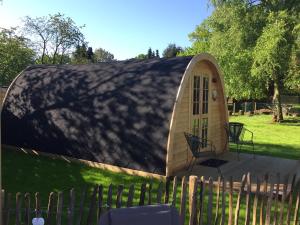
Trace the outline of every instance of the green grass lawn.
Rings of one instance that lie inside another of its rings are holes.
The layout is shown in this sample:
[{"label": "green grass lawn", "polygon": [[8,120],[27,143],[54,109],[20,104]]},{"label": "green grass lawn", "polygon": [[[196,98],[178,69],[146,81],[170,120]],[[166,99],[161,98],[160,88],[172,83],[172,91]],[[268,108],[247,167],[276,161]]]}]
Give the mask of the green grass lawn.
[{"label": "green grass lawn", "polygon": [[[59,191],[66,191],[75,188],[78,190],[87,187],[91,190],[97,184],[101,184],[106,188],[111,184],[122,184],[128,187],[133,184],[139,189],[143,182],[148,182],[151,180],[146,178],[122,173],[117,173],[96,168],[92,168],[79,163],[72,163],[59,159],[53,159],[46,156],[38,156],[3,148],[2,151],[2,188],[12,193],[21,192],[28,192],[32,193],[37,192],[41,193],[42,200],[47,200],[47,196],[43,194],[48,194],[52,191],[58,192]],[[160,180],[154,179],[155,188]],[[116,192],[117,188],[115,185],[113,191]]]},{"label": "green grass lawn", "polygon": [[[300,159],[300,119],[297,119],[289,117],[285,117],[284,122],[280,123],[273,123],[271,115],[248,116],[231,116],[230,119],[231,122],[240,122],[244,123],[246,128],[254,132],[255,153],[263,155],[267,155],[285,158],[296,159]],[[251,150],[248,148],[244,148],[245,153]],[[234,150],[234,146],[231,146],[231,149]]]},{"label": "green grass lawn", "polygon": [[[15,203],[15,194],[20,191],[23,196],[27,192],[31,194],[32,207],[34,207],[34,193],[39,191],[41,199],[41,206],[43,210],[47,210],[48,198],[50,192],[64,192],[64,201],[63,224],[66,224],[67,207],[69,199],[68,191],[75,188],[75,200],[76,204],[75,209],[78,215],[81,194],[83,189],[87,188],[88,193],[85,201],[84,218],[85,222],[87,216],[90,204],[90,199],[92,195],[93,188],[99,184],[103,185],[103,190],[104,206],[106,203],[109,184],[113,184],[113,201],[112,206],[115,207],[116,203],[116,196],[118,185],[124,185],[124,191],[122,197],[123,206],[126,204],[129,186],[135,184],[135,192],[133,204],[138,206],[141,183],[153,181],[153,190],[155,193],[161,180],[147,178],[120,173],[113,172],[96,168],[92,168],[79,163],[71,163],[61,159],[55,159],[45,156],[39,156],[25,153],[21,151],[16,151],[6,147],[2,149],[2,189],[6,190],[6,193],[11,193],[12,197],[11,201],[13,206]],[[11,222],[14,223],[14,211],[11,211]],[[152,202],[156,201],[156,195],[152,194]],[[146,195],[145,202],[148,202],[148,195]]]}]

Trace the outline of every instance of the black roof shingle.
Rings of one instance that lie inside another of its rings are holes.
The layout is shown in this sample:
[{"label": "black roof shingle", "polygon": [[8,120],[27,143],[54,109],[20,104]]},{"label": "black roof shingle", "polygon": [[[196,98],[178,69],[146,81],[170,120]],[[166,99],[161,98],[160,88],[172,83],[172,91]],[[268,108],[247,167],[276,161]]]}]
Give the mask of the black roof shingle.
[{"label": "black roof shingle", "polygon": [[177,57],[168,59],[134,60],[84,65],[37,65],[29,67],[22,73],[11,87],[3,108],[1,117],[2,121],[2,139],[3,143],[21,147],[25,147],[41,151],[59,154],[150,172],[165,174],[166,158],[166,148],[171,116],[176,96],[182,77],[191,57]]}]

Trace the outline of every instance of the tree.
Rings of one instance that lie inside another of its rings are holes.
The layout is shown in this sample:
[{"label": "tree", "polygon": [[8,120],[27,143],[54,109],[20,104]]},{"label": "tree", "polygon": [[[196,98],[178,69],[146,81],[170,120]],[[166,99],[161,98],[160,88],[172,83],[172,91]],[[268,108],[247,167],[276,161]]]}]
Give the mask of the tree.
[{"label": "tree", "polygon": [[57,13],[58,14],[50,15],[47,17],[42,17],[32,18],[28,16],[24,18],[24,26],[23,30],[25,35],[32,39],[34,44],[37,51],[41,56],[41,63],[44,64],[45,62],[45,57],[52,59],[52,64],[63,63],[64,57],[72,51],[77,45],[81,45],[84,41],[84,36],[81,31],[84,26],[77,26],[73,20],[69,17],[65,17],[63,14]]},{"label": "tree", "polygon": [[158,49],[156,49],[156,52],[155,57],[160,58]]},{"label": "tree", "polygon": [[162,55],[164,56],[162,57],[168,58],[177,56],[181,51],[182,53],[182,48],[180,46],[176,46],[176,44],[169,44],[165,50],[164,50]]},{"label": "tree", "polygon": [[106,50],[102,48],[99,48],[95,50],[94,54],[94,58],[95,62],[109,62],[114,60],[114,55],[108,51],[106,51]]},{"label": "tree", "polygon": [[45,58],[47,51],[47,47],[52,38],[52,30],[49,19],[46,17],[42,17],[32,18],[28,16],[24,18],[24,23],[23,30],[26,36],[31,37],[34,41],[35,46],[34,46],[41,55],[41,64],[45,64]]},{"label": "tree", "polygon": [[140,54],[134,58],[138,59],[146,59],[149,57],[145,54]]},{"label": "tree", "polygon": [[87,54],[87,58],[90,63],[94,62],[94,55],[92,47],[88,47]]},{"label": "tree", "polygon": [[19,36],[15,34],[15,29],[0,29],[0,82],[1,86],[4,85],[9,85],[16,76],[29,65],[33,63],[35,55],[34,51],[28,47],[27,40],[23,36]]},{"label": "tree", "polygon": [[[278,104],[278,111],[279,119],[282,119],[281,105],[280,100],[280,94],[290,73],[292,67],[297,70],[296,56],[297,49],[295,46],[296,35],[295,28],[299,22],[299,3],[291,4],[287,1],[272,1],[264,0],[260,1],[234,0],[212,0],[215,9],[210,17],[197,27],[195,31],[189,35],[192,42],[192,46],[186,49],[182,55],[191,55],[203,52],[208,52],[214,55],[220,64],[225,76],[225,83],[228,95],[237,99],[250,98],[258,98],[267,97],[268,89],[274,84],[274,98]],[[293,55],[294,59],[292,64]]]},{"label": "tree", "polygon": [[254,49],[253,54],[254,61],[252,65],[252,74],[256,77],[263,81],[267,81],[271,79],[274,83],[274,92],[273,101],[278,103],[277,105],[279,120],[283,120],[282,110],[281,105],[281,95],[283,87],[283,82],[285,74],[287,74],[289,67],[289,62],[291,55],[292,46],[287,43],[291,39],[290,34],[288,31],[289,27],[287,23],[289,16],[286,11],[281,11],[277,13],[270,13],[268,17],[268,22],[264,28],[262,34],[258,39],[256,45]]},{"label": "tree", "polygon": [[148,49],[147,57],[148,59],[153,58],[153,54],[154,55],[152,50],[151,47]]},{"label": "tree", "polygon": [[87,64],[88,62],[88,51],[85,43],[81,44],[83,45],[77,45],[75,50],[72,54],[72,59],[71,63],[74,64]]}]

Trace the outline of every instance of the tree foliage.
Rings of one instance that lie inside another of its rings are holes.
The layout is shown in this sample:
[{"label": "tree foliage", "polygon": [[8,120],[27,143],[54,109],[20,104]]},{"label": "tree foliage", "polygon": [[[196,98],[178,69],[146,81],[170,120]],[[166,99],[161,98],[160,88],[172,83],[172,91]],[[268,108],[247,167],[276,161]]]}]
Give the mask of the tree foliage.
[{"label": "tree foliage", "polygon": [[77,26],[73,20],[69,17],[67,17],[60,13],[55,14],[46,17],[40,17],[32,18],[28,16],[24,18],[24,30],[23,28],[24,35],[32,40],[33,45],[40,56],[40,63],[42,64],[46,63],[46,59],[51,59],[51,64],[63,63],[64,57],[74,50],[75,47],[84,43],[84,36],[81,30],[84,26]]},{"label": "tree foliage", "polygon": [[94,61],[97,62],[109,62],[114,60],[114,55],[108,51],[106,51],[106,50],[102,48],[99,48],[95,50],[94,55]]},{"label": "tree foliage", "polygon": [[163,57],[168,58],[177,56],[181,51],[182,53],[182,48],[180,46],[176,46],[176,44],[169,44],[163,52],[163,54],[162,52]]},{"label": "tree foliage", "polygon": [[28,47],[27,40],[23,37],[16,34],[14,29],[0,29],[0,85],[9,85],[16,76],[24,69],[30,64],[32,64],[34,61],[35,54],[33,50]]},{"label": "tree foliage", "polygon": [[88,62],[88,49],[85,43],[81,44],[83,45],[77,45],[75,50],[72,54],[72,59],[71,63],[74,64],[87,64]]},{"label": "tree foliage", "polygon": [[159,50],[157,48],[155,51],[153,50],[152,49],[150,46],[146,54],[140,54],[134,58],[137,59],[141,59],[141,60],[145,59],[160,58],[159,54]]},{"label": "tree foliage", "polygon": [[300,3],[294,2],[292,5],[289,1],[273,0],[252,1],[248,0],[210,0],[215,7],[211,16],[198,26],[189,36],[192,42],[192,46],[186,49],[181,55],[193,55],[202,52],[208,52],[214,55],[217,59],[224,73],[227,95],[237,99],[243,99],[268,97],[269,88],[274,86],[274,100],[278,101],[279,115],[281,118],[280,95],[284,87],[295,88],[299,83],[299,49],[298,45],[299,41],[299,7]]}]

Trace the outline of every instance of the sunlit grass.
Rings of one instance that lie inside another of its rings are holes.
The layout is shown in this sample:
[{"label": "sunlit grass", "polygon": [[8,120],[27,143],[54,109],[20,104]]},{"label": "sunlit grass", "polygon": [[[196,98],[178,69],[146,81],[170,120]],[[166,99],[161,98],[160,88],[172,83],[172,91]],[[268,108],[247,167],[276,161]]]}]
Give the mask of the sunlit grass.
[{"label": "sunlit grass", "polygon": [[[230,117],[230,122],[239,122],[244,123],[246,128],[254,132],[255,153],[263,155],[267,155],[285,158],[296,159],[300,159],[300,119],[289,117],[285,117],[285,120],[281,123],[276,123],[272,122],[272,115],[261,115],[257,116],[234,116]],[[247,152],[249,152],[249,148],[243,149]]]}]

